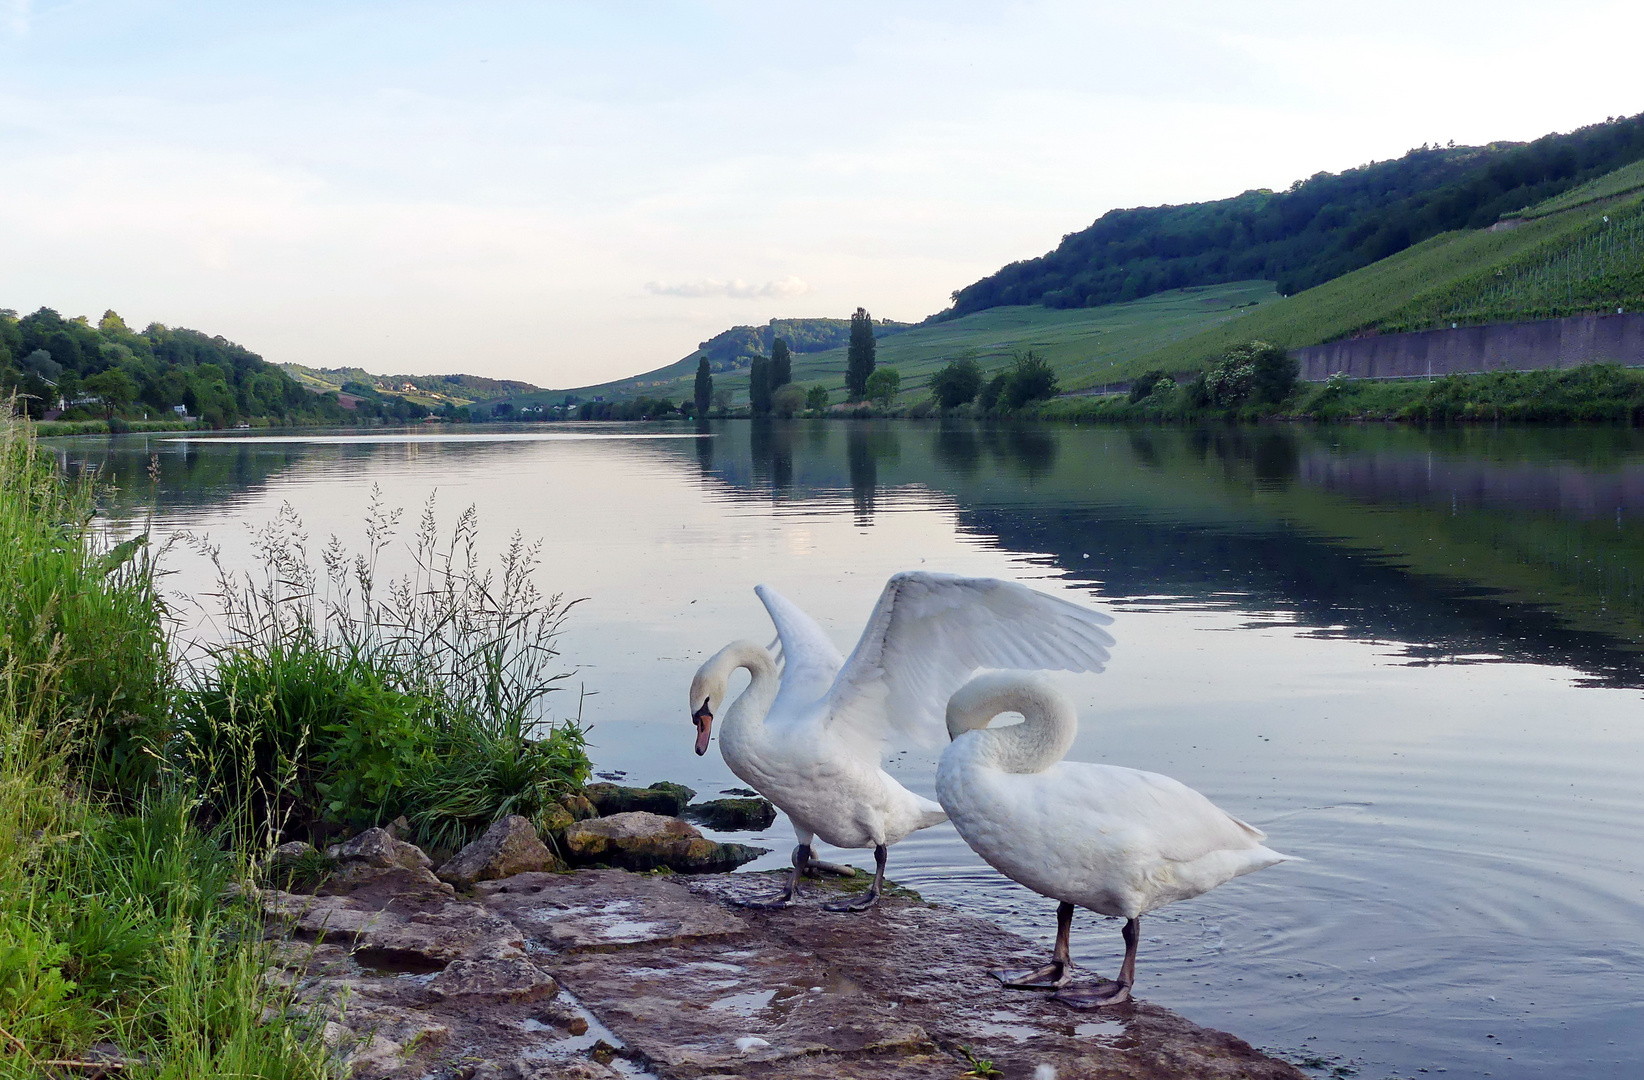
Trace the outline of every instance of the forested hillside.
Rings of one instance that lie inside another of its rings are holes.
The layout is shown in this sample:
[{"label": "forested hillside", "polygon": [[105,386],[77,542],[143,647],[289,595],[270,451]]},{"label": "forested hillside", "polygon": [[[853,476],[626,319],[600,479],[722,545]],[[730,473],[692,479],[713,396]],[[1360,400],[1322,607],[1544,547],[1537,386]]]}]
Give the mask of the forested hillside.
[{"label": "forested hillside", "polygon": [[1482,147],[1421,147],[1396,160],[1374,163],[1338,174],[1320,173],[1281,192],[1261,190],[1214,202],[1110,211],[1084,230],[1066,235],[1058,248],[1038,258],[1018,262],[953,293],[954,306],[938,318],[954,317],[998,306],[1036,304],[1057,308],[1101,305],[1169,289],[1253,279],[1273,280],[1283,294],[1295,293],[1370,264],[1446,231],[1482,228],[1644,157],[1644,113],[1521,144],[1498,143]]},{"label": "forested hillside", "polygon": [[173,406],[184,405],[188,414],[218,428],[255,420],[279,423],[334,422],[350,418],[333,397],[318,396],[254,353],[219,336],[153,323],[140,333],[132,330],[111,310],[94,326],[85,318],[65,318],[49,308],[19,318],[10,310],[0,310],[0,394],[18,396],[20,405],[35,419],[66,401],[64,418],[131,419],[173,417]]}]

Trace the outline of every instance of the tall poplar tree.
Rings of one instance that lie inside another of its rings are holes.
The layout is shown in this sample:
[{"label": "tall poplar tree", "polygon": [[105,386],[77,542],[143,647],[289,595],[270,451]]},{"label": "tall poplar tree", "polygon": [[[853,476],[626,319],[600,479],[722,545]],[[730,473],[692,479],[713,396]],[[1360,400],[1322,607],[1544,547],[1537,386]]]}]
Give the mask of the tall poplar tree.
[{"label": "tall poplar tree", "polygon": [[770,381],[771,371],[769,358],[757,356],[753,358],[750,374],[749,396],[753,414],[758,415],[767,415],[771,412],[773,388]]},{"label": "tall poplar tree", "polygon": [[695,416],[700,419],[707,417],[713,394],[713,382],[708,358],[704,355],[700,357],[695,377],[694,392]]},{"label": "tall poplar tree", "polygon": [[774,339],[771,353],[770,384],[773,394],[778,389],[792,381],[791,368],[791,356],[786,338],[778,337]]},{"label": "tall poplar tree", "polygon": [[846,378],[847,399],[851,402],[859,402],[865,397],[867,380],[874,370],[876,345],[874,335],[872,318],[867,311],[859,306],[851,319]]}]

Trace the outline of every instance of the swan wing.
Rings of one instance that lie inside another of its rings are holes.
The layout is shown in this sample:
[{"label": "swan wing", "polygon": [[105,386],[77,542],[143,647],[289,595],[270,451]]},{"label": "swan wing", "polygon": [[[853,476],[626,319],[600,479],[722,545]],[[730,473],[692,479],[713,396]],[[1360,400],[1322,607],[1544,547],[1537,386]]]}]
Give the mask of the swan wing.
[{"label": "swan wing", "polygon": [[755,587],[756,594],[764,604],[777,631],[781,649],[782,677],[779,695],[813,703],[827,694],[844,662],[844,658],[825,632],[807,613],[768,586],[762,584]]},{"label": "swan wing", "polygon": [[862,636],[833,683],[828,699],[831,731],[878,749],[892,736],[921,745],[939,746],[946,738],[945,711],[949,697],[979,668],[1097,672],[1104,667],[1113,638],[1102,628],[1113,620],[1105,614],[1012,582],[931,572],[902,572],[890,578]]}]

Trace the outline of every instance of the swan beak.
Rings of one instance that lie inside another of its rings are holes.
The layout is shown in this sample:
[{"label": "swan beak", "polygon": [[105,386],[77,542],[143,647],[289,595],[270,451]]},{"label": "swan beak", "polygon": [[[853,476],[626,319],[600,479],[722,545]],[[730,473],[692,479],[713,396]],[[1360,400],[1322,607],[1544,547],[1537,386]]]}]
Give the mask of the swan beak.
[{"label": "swan beak", "polygon": [[695,751],[698,756],[704,755],[707,751],[710,741],[713,716],[708,707],[708,702],[706,698],[703,704],[697,711],[692,714],[692,719],[697,729],[697,736],[695,744]]}]

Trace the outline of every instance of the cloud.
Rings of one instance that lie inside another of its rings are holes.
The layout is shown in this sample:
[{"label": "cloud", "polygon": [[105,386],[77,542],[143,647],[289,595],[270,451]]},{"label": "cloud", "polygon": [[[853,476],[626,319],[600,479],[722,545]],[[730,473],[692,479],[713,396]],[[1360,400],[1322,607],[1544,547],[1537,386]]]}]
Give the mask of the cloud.
[{"label": "cloud", "polygon": [[711,279],[673,284],[656,281],[647,282],[644,287],[652,295],[694,298],[725,297],[736,299],[789,298],[800,296],[810,291],[810,286],[801,279],[790,275],[755,285],[738,278],[727,281]]}]

